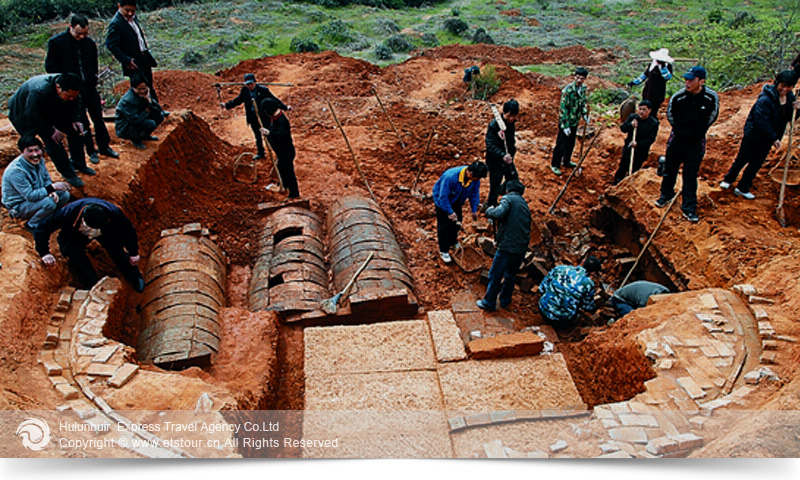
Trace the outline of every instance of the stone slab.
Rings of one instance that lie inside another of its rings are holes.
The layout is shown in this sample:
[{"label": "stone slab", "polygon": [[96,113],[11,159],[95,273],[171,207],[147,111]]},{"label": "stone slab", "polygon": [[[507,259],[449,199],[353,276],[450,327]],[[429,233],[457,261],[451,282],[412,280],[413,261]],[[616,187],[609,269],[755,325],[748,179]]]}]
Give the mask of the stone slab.
[{"label": "stone slab", "polygon": [[91,361],[99,363],[104,363],[108,361],[111,357],[117,350],[119,348],[119,344],[112,344],[99,348],[94,356]]},{"label": "stone slab", "polygon": [[571,407],[583,403],[570,375],[562,355],[558,353],[552,355],[542,356],[439,364],[439,379],[444,397],[445,406],[449,410],[474,411],[527,410],[540,410]]},{"label": "stone slab", "polygon": [[305,353],[305,377],[323,376],[337,374],[399,371],[414,370],[435,370],[436,363],[430,331],[425,321],[415,320],[352,326],[315,327],[304,329]]},{"label": "stone slab", "polygon": [[134,364],[126,363],[116,371],[108,381],[109,385],[116,388],[119,388],[129,381],[132,376],[139,370],[139,366]]},{"label": "stone slab", "polygon": [[444,406],[440,397],[436,371],[409,371],[407,372],[378,372],[359,374],[337,374],[306,377],[305,399],[305,409],[312,410],[441,410]]},{"label": "stone slab", "polygon": [[86,373],[87,375],[96,376],[101,376],[110,377],[114,375],[116,371],[120,368],[119,365],[103,364],[97,363],[93,363],[88,366]]},{"label": "stone slab", "polygon": [[60,393],[61,393],[65,400],[71,400],[79,398],[80,393],[77,389],[70,385],[63,383],[54,385],[56,389]]},{"label": "stone slab", "polygon": [[473,340],[466,345],[472,359],[507,358],[537,355],[542,352],[544,345],[544,338],[530,331],[496,335],[491,337]]},{"label": "stone slab", "polygon": [[675,380],[684,389],[689,396],[693,399],[701,398],[706,396],[706,394],[698,384],[690,377],[680,377]]},{"label": "stone slab", "polygon": [[615,428],[608,431],[610,438],[613,440],[629,443],[647,444],[648,442],[647,435],[644,428],[640,427],[621,427],[619,428]]},{"label": "stone slab", "polygon": [[461,333],[450,310],[441,310],[439,311],[432,311],[428,313],[428,320],[430,327],[435,349],[436,357],[439,362],[456,361],[465,360],[467,356],[464,344],[461,338]]}]

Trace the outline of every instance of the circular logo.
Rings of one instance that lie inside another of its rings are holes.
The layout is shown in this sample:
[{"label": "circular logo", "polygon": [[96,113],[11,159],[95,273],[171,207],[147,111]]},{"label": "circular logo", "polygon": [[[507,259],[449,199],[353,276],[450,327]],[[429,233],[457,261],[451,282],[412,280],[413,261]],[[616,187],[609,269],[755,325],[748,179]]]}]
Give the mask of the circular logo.
[{"label": "circular logo", "polygon": [[28,417],[19,425],[16,431],[16,435],[22,438],[23,446],[28,449],[36,451],[42,450],[50,441],[50,429],[48,425],[43,419]]}]

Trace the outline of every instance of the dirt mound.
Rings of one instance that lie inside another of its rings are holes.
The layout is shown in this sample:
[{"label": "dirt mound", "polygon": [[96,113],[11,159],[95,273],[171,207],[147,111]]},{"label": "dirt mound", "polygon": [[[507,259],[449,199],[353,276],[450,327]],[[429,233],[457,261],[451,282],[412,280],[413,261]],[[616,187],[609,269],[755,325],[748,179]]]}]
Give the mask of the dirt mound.
[{"label": "dirt mound", "polygon": [[470,45],[453,44],[420,51],[416,55],[439,59],[450,58],[465,62],[469,61],[478,62],[489,60],[494,63],[504,63],[510,65],[527,65],[541,63],[571,63],[575,65],[590,66],[595,66],[614,62],[617,58],[613,51],[608,49],[599,49],[589,50],[582,46],[574,46],[549,50],[544,50],[537,47],[521,47],[517,48],[499,45],[488,45],[484,44]]}]

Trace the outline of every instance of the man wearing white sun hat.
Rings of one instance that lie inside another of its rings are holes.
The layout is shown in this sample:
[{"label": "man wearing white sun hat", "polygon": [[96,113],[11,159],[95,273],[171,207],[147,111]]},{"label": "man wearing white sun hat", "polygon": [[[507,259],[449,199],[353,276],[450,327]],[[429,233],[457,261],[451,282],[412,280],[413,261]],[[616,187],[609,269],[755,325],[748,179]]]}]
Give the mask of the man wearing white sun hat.
[{"label": "man wearing white sun hat", "polygon": [[656,115],[666,96],[666,82],[672,78],[673,74],[673,66],[674,60],[669,54],[669,49],[663,48],[648,53],[652,61],[641,75],[627,84],[630,86],[638,85],[644,82],[645,83],[642,94],[642,99],[651,101],[652,106],[652,113]]}]

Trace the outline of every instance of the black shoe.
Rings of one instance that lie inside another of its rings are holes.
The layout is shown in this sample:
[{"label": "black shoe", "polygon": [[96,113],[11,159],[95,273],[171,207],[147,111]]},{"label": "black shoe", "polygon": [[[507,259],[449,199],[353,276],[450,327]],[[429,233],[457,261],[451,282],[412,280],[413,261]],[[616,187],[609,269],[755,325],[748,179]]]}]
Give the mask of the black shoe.
[{"label": "black shoe", "polygon": [[132,141],[133,146],[137,148],[142,150],[148,148],[140,141]]},{"label": "black shoe", "polygon": [[686,211],[682,212],[685,219],[693,223],[698,223],[700,219],[698,215],[696,213],[684,212]]},{"label": "black shoe", "polygon": [[74,169],[78,172],[87,175],[91,176],[96,175],[96,174],[95,170],[87,166],[75,166]]},{"label": "black shoe", "polygon": [[75,176],[73,177],[65,177],[64,180],[72,186],[75,187],[79,188],[84,186],[84,183],[79,177]]},{"label": "black shoe", "polygon": [[103,148],[99,149],[99,154],[105,156],[113,158],[120,158],[120,154],[109,147],[105,147],[107,148]]},{"label": "black shoe", "polygon": [[143,138],[143,140],[148,141],[156,141],[160,139],[156,136],[150,135],[150,136]]},{"label": "black shoe", "polygon": [[94,164],[98,164],[100,161],[98,152],[94,152],[90,154],[89,153],[89,158],[90,162]]},{"label": "black shoe", "polygon": [[165,118],[171,115],[171,111],[162,110],[164,111],[162,111],[164,118]]},{"label": "black shoe", "polygon": [[142,277],[138,277],[133,283],[133,287],[136,292],[141,294],[144,290],[145,286],[145,282],[143,278]]},{"label": "black shoe", "polygon": [[672,197],[668,198],[659,197],[654,203],[659,208],[663,208],[667,206],[672,199]]},{"label": "black shoe", "polygon": [[29,221],[25,221],[23,224],[24,227],[28,232],[33,233],[34,233],[35,227],[31,225]]}]

